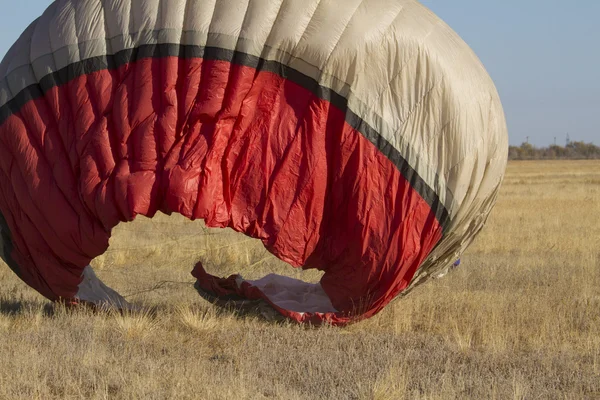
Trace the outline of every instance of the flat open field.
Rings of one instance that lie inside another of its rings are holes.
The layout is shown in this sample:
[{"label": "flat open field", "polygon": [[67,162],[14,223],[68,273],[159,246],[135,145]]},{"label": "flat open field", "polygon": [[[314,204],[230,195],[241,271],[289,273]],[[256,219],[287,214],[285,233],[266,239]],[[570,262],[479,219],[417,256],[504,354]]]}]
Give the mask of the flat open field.
[{"label": "flat open field", "polygon": [[93,399],[272,399],[587,399],[600,398],[600,161],[510,162],[502,194],[486,228],[463,257],[461,266],[443,278],[428,282],[394,303],[375,318],[346,328],[308,328],[285,323],[270,323],[257,316],[239,316],[217,309],[199,297],[193,288],[190,272],[196,259],[201,259],[210,271],[225,275],[239,271],[246,277],[257,277],[273,271],[313,280],[320,276],[317,272],[302,273],[277,262],[255,242],[225,230],[206,230],[200,223],[167,216],[118,226],[108,252],[94,263],[99,276],[133,302],[153,307],[156,312],[122,316],[112,313],[67,310],[51,305],[19,281],[6,266],[0,265],[0,399],[88,398]]}]

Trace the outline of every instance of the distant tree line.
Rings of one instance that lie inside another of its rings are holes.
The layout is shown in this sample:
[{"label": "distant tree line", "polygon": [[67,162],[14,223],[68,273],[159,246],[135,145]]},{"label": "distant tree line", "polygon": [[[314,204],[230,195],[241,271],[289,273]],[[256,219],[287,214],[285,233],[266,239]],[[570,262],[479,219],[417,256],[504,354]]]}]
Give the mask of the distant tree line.
[{"label": "distant tree line", "polygon": [[542,160],[546,159],[550,160],[567,159],[600,159],[600,147],[593,144],[579,141],[572,141],[565,146],[553,145],[546,147],[536,147],[528,143],[524,143],[520,146],[509,146],[509,152],[508,156],[509,160]]}]

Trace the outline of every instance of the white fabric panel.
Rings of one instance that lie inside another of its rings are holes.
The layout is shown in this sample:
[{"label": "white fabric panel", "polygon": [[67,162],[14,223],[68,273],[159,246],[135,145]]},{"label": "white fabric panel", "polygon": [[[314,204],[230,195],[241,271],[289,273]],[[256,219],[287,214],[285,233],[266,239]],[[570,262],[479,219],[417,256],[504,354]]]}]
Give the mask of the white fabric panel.
[{"label": "white fabric panel", "polygon": [[218,0],[200,0],[196,1],[187,1],[187,6],[186,17],[184,21],[184,30],[188,38],[183,44],[191,45],[195,44],[199,45],[206,42],[206,38],[210,27],[213,14]]},{"label": "white fabric panel", "polygon": [[5,83],[6,93],[8,93],[7,101],[18,94],[24,88],[37,82],[30,64],[29,54],[27,51],[31,44],[35,27],[32,23],[24,32],[14,45],[9,50],[5,58],[8,61],[6,66],[4,62],[0,63],[0,71],[2,74],[0,77]]},{"label": "white fabric panel", "polygon": [[48,16],[54,14],[57,4],[53,3],[35,23],[35,30],[34,30],[31,44],[29,57],[32,64],[36,80],[40,80],[45,76],[57,70],[54,60],[54,55],[47,50],[52,48],[51,38],[49,34],[51,18]]},{"label": "white fabric panel", "polygon": [[248,7],[248,0],[228,0],[226,1],[217,1],[209,30],[210,33],[207,45],[227,49],[235,49],[244,19],[245,14]]},{"label": "white fabric panel", "polygon": [[333,313],[337,312],[327,295],[319,283],[312,284],[296,279],[275,274],[270,274],[256,281],[247,280],[246,282],[258,288],[264,294],[276,305],[284,309],[296,312],[325,313]]},{"label": "white fabric panel", "polygon": [[122,296],[112,289],[104,284],[96,275],[91,266],[87,265],[85,268],[82,275],[82,281],[78,287],[78,291],[75,297],[80,300],[102,307],[114,307],[123,310],[135,310],[136,307],[127,302]]},{"label": "white fabric panel", "polygon": [[161,31],[158,39],[159,43],[180,43],[184,22],[184,18],[186,18],[186,6],[188,2],[185,0],[173,0],[169,2],[161,2],[159,6],[159,24],[161,27]]},{"label": "white fabric panel", "polygon": [[263,55],[265,52],[265,44],[269,38],[273,26],[278,16],[279,11],[282,4],[282,0],[253,0],[252,7],[248,7],[240,33],[240,39],[237,45],[237,50],[246,53],[256,55]]},{"label": "white fabric panel", "polygon": [[74,14],[77,41],[81,59],[88,59],[108,52],[105,36],[104,11],[101,3],[96,0],[79,1],[76,5],[75,16]]},{"label": "white fabric panel", "polygon": [[300,41],[310,22],[312,17],[316,11],[320,0],[307,0],[302,2],[294,0],[284,0],[281,5],[276,20],[271,28],[271,32],[265,45],[270,48],[279,49],[283,55],[287,53],[288,57],[279,59],[288,65],[295,48]]},{"label": "white fabric panel", "polygon": [[[71,64],[81,60],[78,44],[79,40],[77,36],[75,24],[75,6],[74,2],[62,2],[61,6],[56,7],[56,11],[52,16],[49,24],[50,28],[49,30],[51,46],[54,53],[55,69],[60,70]],[[89,18],[88,13],[85,18]]]}]

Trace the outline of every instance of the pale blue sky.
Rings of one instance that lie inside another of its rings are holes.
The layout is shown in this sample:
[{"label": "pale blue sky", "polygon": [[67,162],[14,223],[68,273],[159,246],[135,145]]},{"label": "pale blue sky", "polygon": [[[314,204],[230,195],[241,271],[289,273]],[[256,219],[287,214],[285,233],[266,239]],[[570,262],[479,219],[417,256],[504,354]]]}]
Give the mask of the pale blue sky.
[{"label": "pale blue sky", "polygon": [[[421,0],[447,23],[472,47],[482,60],[499,89],[507,117],[511,144],[520,144],[528,136],[531,143],[538,145],[550,145],[556,136],[559,144],[564,144],[567,132],[573,140],[581,140],[600,144],[600,0]],[[50,0],[28,0],[24,1],[0,0],[0,57],[2,57],[24,28],[50,4]]]}]

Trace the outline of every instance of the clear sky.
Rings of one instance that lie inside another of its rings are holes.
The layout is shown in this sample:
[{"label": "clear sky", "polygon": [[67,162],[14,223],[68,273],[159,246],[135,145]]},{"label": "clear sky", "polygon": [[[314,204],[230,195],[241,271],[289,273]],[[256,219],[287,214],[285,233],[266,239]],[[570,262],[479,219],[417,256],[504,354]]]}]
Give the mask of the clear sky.
[{"label": "clear sky", "polygon": [[[572,139],[600,144],[600,0],[422,0],[422,2],[448,23],[475,51],[481,59],[498,87],[506,113],[511,144],[520,144],[529,136],[530,143],[540,146],[553,143],[555,136],[559,144],[564,144],[567,132]],[[0,57],[2,57],[26,26],[42,12],[51,2],[47,0],[0,0]]]}]

